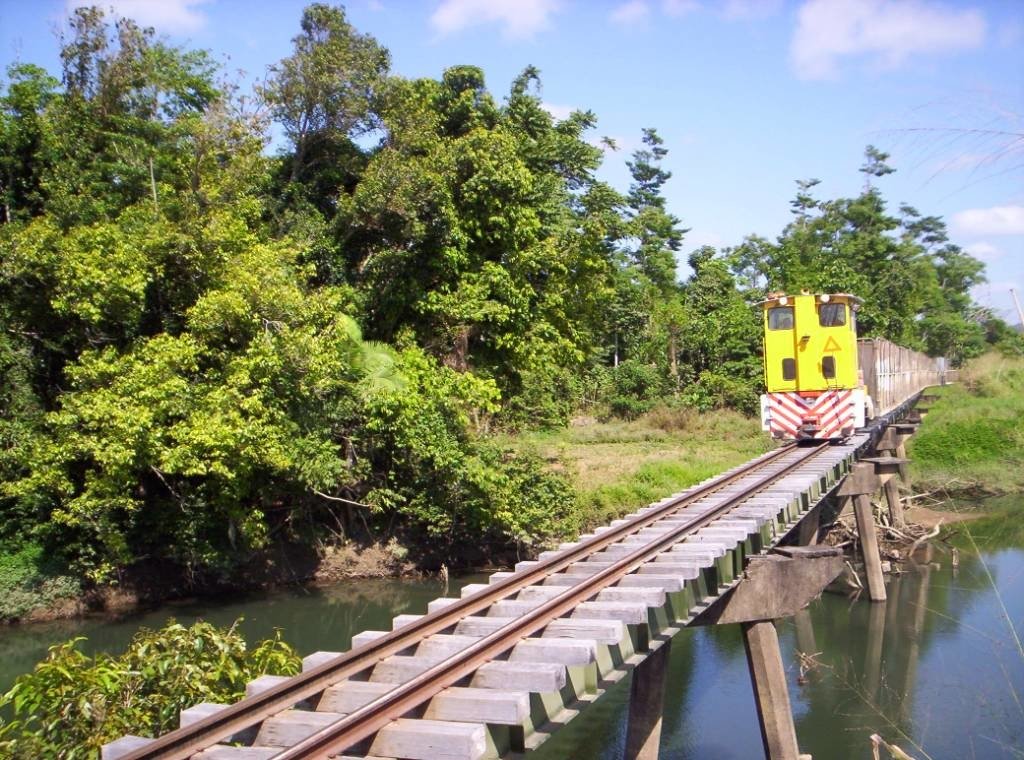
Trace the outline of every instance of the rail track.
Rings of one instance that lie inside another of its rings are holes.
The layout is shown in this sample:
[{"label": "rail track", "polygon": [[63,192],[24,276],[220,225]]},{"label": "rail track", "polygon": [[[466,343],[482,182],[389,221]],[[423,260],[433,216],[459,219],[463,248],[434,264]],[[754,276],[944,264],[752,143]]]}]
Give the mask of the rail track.
[{"label": "rail track", "polygon": [[[527,564],[479,589],[377,637],[278,684],[124,754],[120,760],[175,760],[212,755],[204,751],[302,703],[313,704],[332,686],[363,676],[384,660],[408,651],[429,637],[452,630],[454,626],[501,603],[524,606],[523,610],[465,647],[360,706],[310,732],[290,746],[280,747],[259,756],[287,760],[330,757],[349,751],[365,751],[371,738],[392,722],[428,703],[431,699],[512,650],[522,642],[625,579],[694,534],[712,525],[751,499],[829,451],[829,445],[804,448],[791,445],[774,450],[742,466],[645,509],[581,541],[547,553],[537,562]],[[544,594],[533,594],[529,603],[514,600],[524,589],[557,580]]]}]

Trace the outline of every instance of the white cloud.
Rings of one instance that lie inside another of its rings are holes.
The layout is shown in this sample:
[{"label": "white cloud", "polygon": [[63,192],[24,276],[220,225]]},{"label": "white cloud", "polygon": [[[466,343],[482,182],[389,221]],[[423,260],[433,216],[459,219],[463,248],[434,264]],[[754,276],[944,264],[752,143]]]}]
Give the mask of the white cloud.
[{"label": "white cloud", "polygon": [[965,247],[965,251],[976,258],[983,261],[990,262],[1000,258],[1004,255],[1003,251],[990,243],[982,241],[971,244]]},{"label": "white cloud", "polygon": [[550,16],[560,9],[561,0],[443,0],[431,17],[430,24],[442,36],[453,34],[474,26],[493,24],[501,25],[504,37],[511,39],[527,39],[550,26]]},{"label": "white cloud", "polygon": [[611,21],[618,24],[634,24],[644,20],[651,14],[651,6],[644,0],[630,0],[614,8],[610,15]]},{"label": "white cloud", "polygon": [[680,17],[706,10],[716,11],[720,17],[727,21],[743,21],[767,18],[777,13],[783,6],[783,0],[722,0],[721,2],[706,4],[698,0],[635,0],[628,0],[616,6],[610,13],[611,21],[622,24],[633,24],[646,20],[658,11],[666,16]]},{"label": "white cloud", "polygon": [[985,40],[985,18],[979,10],[949,7],[925,0],[907,0],[901,3],[890,0],[807,0],[798,12],[798,25],[791,43],[790,53],[797,75],[804,79],[828,79],[838,76],[841,59],[858,56],[884,68],[897,67],[912,55],[944,53],[976,48]]},{"label": "white cloud", "polygon": [[541,107],[557,120],[561,121],[567,119],[576,108],[571,106],[542,102]]},{"label": "white cloud", "polygon": [[674,16],[683,16],[697,11],[701,9],[700,3],[696,0],[662,0],[661,7],[662,11],[667,15]]},{"label": "white cloud", "polygon": [[955,213],[952,218],[953,226],[960,233],[980,236],[1003,235],[1024,235],[1024,206],[1012,205],[988,208],[970,209]]},{"label": "white cloud", "polygon": [[142,26],[153,26],[158,33],[183,33],[197,31],[206,25],[207,17],[197,8],[210,0],[103,0],[99,2],[89,2],[82,0],[66,0],[65,8],[68,15],[77,7],[96,5],[105,10],[111,9],[116,16],[132,19]]},{"label": "white cloud", "polygon": [[727,20],[751,20],[767,18],[777,13],[782,8],[782,0],[726,0],[722,9],[722,16]]}]

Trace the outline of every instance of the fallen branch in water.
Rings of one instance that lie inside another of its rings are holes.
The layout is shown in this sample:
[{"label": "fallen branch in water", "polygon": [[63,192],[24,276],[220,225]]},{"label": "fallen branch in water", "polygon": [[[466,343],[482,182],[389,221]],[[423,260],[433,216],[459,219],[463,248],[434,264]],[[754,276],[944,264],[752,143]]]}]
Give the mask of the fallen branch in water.
[{"label": "fallen branch in water", "polygon": [[845,564],[852,577],[847,576],[847,580],[849,584],[858,590],[863,590],[864,586],[858,574],[852,564],[847,560]]},{"label": "fallen branch in water", "polygon": [[915,759],[897,746],[889,744],[877,734],[873,734],[870,738],[872,742],[872,750],[874,760],[880,760],[879,750],[879,746],[883,746],[894,760],[913,760]]},{"label": "fallen branch in water", "polygon": [[907,553],[907,557],[912,559],[914,553],[919,546],[925,542],[938,536],[944,519],[940,519],[931,531],[923,535],[913,542]]}]

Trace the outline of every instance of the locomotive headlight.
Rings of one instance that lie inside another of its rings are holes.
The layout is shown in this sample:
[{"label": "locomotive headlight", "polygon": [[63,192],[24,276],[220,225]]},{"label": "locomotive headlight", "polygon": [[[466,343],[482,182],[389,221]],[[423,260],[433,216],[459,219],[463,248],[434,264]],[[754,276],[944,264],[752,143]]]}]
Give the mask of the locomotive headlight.
[{"label": "locomotive headlight", "polygon": [[785,306],[788,302],[788,297],[784,296],[783,296],[778,299],[778,303],[782,306]]},{"label": "locomotive headlight", "polygon": [[829,302],[830,298],[830,294],[825,294],[821,295],[820,300],[824,303],[825,303]]}]

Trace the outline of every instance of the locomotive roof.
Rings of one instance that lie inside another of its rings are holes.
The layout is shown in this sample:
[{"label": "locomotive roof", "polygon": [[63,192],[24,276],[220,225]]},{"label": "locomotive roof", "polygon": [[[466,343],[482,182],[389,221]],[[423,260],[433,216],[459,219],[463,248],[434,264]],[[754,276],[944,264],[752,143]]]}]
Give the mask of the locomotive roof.
[{"label": "locomotive roof", "polygon": [[[829,298],[845,298],[859,305],[863,303],[863,299],[852,294],[846,293],[814,294],[808,293],[801,293],[800,296],[813,296],[818,299],[823,295],[828,295]],[[797,296],[784,293],[780,293],[771,296],[757,303],[757,305],[764,306],[777,303],[780,298],[785,297],[791,299]]]}]

